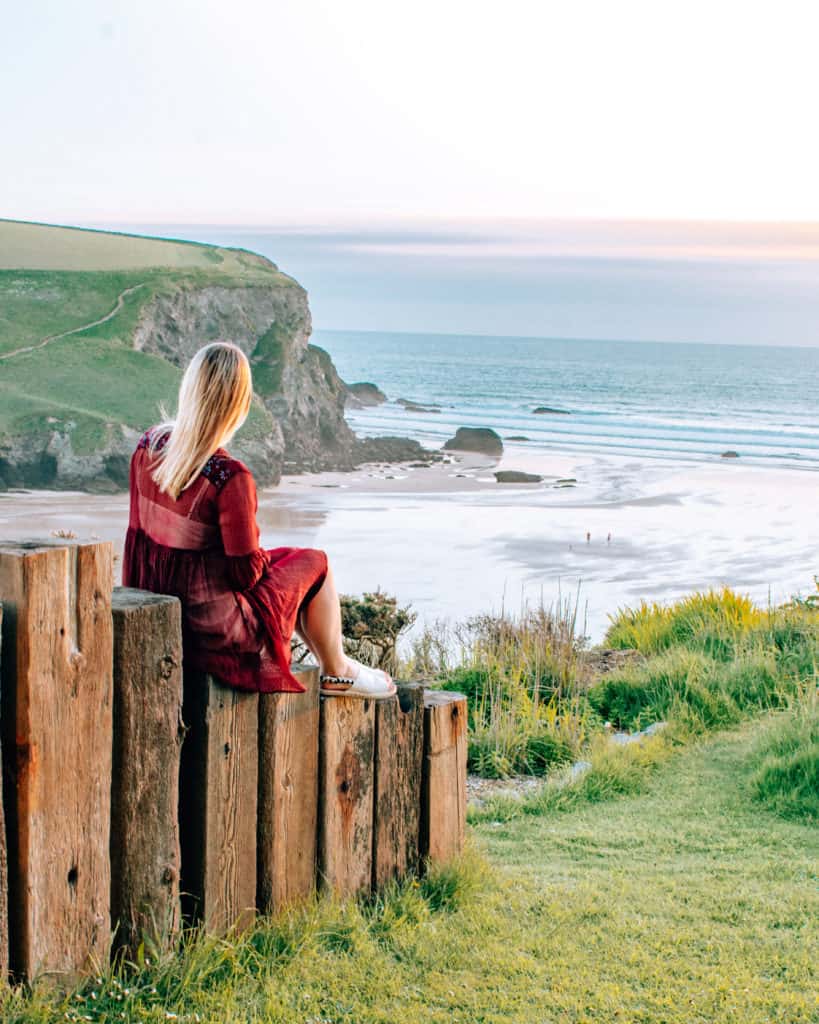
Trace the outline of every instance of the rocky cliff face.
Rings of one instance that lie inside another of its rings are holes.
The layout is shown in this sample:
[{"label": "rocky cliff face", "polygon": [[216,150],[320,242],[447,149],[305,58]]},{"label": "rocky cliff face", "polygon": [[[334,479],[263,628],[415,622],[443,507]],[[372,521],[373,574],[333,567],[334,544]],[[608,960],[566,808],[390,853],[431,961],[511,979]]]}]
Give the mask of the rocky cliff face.
[{"label": "rocky cliff face", "polygon": [[[354,436],[343,416],[346,390],[327,352],[308,343],[312,327],[306,292],[297,282],[280,274],[277,286],[181,288],[156,298],[144,311],[134,334],[135,348],[159,355],[182,368],[201,345],[214,340],[231,341],[243,349],[252,363],[255,392],[272,415],[278,428],[270,441],[280,463],[274,474],[276,480],[282,470],[350,468]],[[251,442],[242,439],[241,433],[232,447],[262,474],[258,459],[262,452],[250,452]],[[271,478],[267,466],[263,475]]]}]

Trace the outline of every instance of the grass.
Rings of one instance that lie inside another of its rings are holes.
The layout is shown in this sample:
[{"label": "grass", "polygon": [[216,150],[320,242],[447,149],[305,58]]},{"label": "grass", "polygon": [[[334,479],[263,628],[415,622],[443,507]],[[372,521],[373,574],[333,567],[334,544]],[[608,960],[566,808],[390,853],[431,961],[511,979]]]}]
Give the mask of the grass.
[{"label": "grass", "polygon": [[0,219],[0,269],[106,271],[116,267],[122,270],[141,270],[159,267],[171,269],[210,269],[217,267],[229,273],[241,272],[259,264],[260,258],[241,250],[221,248],[188,241],[159,239],[117,232],[106,232]]},{"label": "grass", "polygon": [[755,799],[784,817],[819,823],[819,698],[814,694],[787,711],[772,718],[763,733],[755,750],[754,759],[757,766],[751,780],[752,793]]},{"label": "grass", "polygon": [[819,895],[816,884],[819,830],[801,821],[784,819],[757,802],[754,789],[760,743],[781,716],[781,711],[695,742],[657,761],[636,787],[623,775],[618,790],[508,822],[492,817],[472,827],[471,847],[463,861],[421,882],[407,882],[370,901],[346,904],[322,899],[261,922],[242,936],[191,939],[178,953],[142,963],[130,974],[107,971],[65,996],[44,985],[8,995],[0,1009],[7,1024],[32,1024],[64,1020],[286,1024],[427,1024],[512,1024],[613,1024],[706,1024],[808,1024],[819,1020],[816,950],[819,939]]}]

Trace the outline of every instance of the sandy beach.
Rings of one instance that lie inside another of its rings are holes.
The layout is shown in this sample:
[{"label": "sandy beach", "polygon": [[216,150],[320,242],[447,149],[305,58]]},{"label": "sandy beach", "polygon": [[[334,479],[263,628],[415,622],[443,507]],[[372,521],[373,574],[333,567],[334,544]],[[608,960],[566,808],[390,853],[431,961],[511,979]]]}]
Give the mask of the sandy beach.
[{"label": "sandy beach", "polygon": [[[264,546],[318,546],[329,552],[341,591],[353,594],[380,587],[415,607],[420,622],[443,618],[454,620],[485,611],[580,597],[580,619],[592,641],[602,640],[610,612],[641,600],[667,600],[695,590],[729,584],[764,604],[810,590],[819,567],[815,473],[798,469],[749,466],[733,460],[682,463],[614,456],[526,452],[509,447],[501,460],[459,453],[432,467],[371,465],[349,473],[326,473],[284,477],[279,486],[260,491],[258,517]],[[7,539],[49,535],[67,529],[81,537],[112,540],[120,551],[127,521],[127,496],[34,491],[0,492],[0,537]],[[539,484],[498,484],[492,474],[498,469],[518,469],[543,475]]]}]

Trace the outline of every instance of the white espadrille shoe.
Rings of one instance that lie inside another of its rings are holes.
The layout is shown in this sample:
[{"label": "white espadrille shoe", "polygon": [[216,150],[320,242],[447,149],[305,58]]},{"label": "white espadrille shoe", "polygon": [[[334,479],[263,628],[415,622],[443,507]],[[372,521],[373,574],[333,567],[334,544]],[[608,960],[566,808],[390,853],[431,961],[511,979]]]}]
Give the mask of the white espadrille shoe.
[{"label": "white espadrille shoe", "polygon": [[355,672],[355,676],[334,676],[322,674],[319,679],[321,696],[341,696],[377,700],[387,699],[395,695],[398,690],[386,672],[366,666],[349,658],[349,663]]}]

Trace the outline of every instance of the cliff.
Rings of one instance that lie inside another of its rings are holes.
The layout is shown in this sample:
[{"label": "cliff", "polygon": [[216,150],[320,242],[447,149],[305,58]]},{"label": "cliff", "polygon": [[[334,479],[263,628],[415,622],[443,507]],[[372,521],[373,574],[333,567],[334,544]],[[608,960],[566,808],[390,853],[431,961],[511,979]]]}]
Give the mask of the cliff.
[{"label": "cliff", "polygon": [[247,353],[253,368],[256,399],[250,416],[230,448],[248,463],[261,484],[275,483],[283,470],[351,468],[357,441],[344,419],[345,387],[326,352],[310,344],[311,322],[306,290],[263,257],[241,251],[98,232],[0,222],[0,489],[18,486],[102,490],[126,488],[129,456],[140,431],[160,418],[159,404],[172,411],[182,367],[201,345],[214,339],[233,341]]}]

